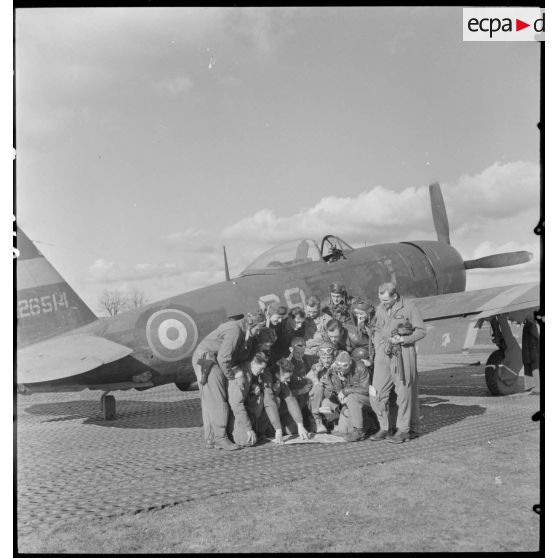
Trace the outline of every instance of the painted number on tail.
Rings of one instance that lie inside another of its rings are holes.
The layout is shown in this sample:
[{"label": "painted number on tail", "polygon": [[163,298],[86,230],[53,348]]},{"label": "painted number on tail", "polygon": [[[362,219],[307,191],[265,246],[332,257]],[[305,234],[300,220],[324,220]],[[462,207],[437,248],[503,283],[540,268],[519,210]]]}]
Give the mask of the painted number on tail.
[{"label": "painted number on tail", "polygon": [[32,297],[28,299],[22,299],[18,301],[18,318],[24,318],[57,311],[63,308],[69,308],[67,297],[65,292],[53,293],[52,294],[39,297]]}]

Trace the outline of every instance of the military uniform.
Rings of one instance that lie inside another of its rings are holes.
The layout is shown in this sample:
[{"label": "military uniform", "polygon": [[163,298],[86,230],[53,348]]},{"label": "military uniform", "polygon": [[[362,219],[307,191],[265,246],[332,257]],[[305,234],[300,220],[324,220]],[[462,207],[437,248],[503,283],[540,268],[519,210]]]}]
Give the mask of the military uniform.
[{"label": "military uniform", "polygon": [[274,375],[273,380],[273,394],[279,413],[281,424],[285,429],[288,434],[293,434],[297,433],[297,424],[303,424],[303,419],[302,412],[296,397],[292,392],[289,384],[285,383],[279,381],[278,375]]},{"label": "military uniform", "polygon": [[306,346],[305,355],[311,356],[312,365],[317,359],[318,348],[323,340],[323,335],[326,331],[326,324],[332,319],[330,315],[320,311],[320,314],[315,318],[306,317],[304,325],[304,336],[307,342]]},{"label": "military uniform", "polygon": [[323,308],[323,312],[330,315],[332,319],[336,319],[344,325],[348,323],[352,320],[350,312],[347,303],[341,303],[336,305],[331,302],[331,303]]},{"label": "military uniform", "polygon": [[540,345],[538,328],[535,321],[531,319],[526,319],[522,331],[522,342],[521,346],[522,352],[522,358],[524,366],[524,375],[532,378],[531,383],[526,379],[526,385],[530,384],[533,388],[533,393],[540,393]]},{"label": "military uniform", "polygon": [[368,350],[369,355],[368,359],[373,367],[375,352],[373,340],[373,330],[372,326],[365,324],[355,324],[353,321],[344,325],[348,332],[349,344],[352,352],[355,348],[364,347]]},{"label": "military uniform", "polygon": [[[249,357],[252,346],[252,339],[247,338],[247,325],[244,319],[224,322],[202,340],[194,352],[192,359],[192,364],[199,384],[205,438],[206,444],[211,445],[216,441],[224,440],[226,436],[226,429],[229,411],[228,398],[228,381],[234,379],[233,367]],[[198,363],[199,358],[215,359],[216,365],[212,367],[205,385],[201,383],[202,373],[201,367]]]},{"label": "military uniform", "polygon": [[248,433],[251,429],[259,435],[265,431],[264,412],[275,431],[281,429],[281,424],[279,412],[272,385],[273,381],[271,373],[267,370],[257,377],[250,372],[251,364],[249,360],[232,369],[235,375],[228,383],[228,397],[231,410],[228,422],[228,429],[231,434],[235,443],[240,446],[249,446],[255,444],[248,440]]},{"label": "military uniform", "polygon": [[346,397],[343,404],[345,405],[350,423],[347,427],[351,426],[356,429],[363,429],[364,425],[364,413],[366,409],[372,412],[369,396],[370,374],[369,370],[362,361],[356,362],[351,358],[351,366],[345,375],[342,375],[337,372],[335,364],[330,368],[325,378],[324,389],[324,396],[333,401],[338,401],[338,396],[341,391]]},{"label": "military uniform", "polygon": [[[407,435],[410,431],[418,432],[419,423],[418,408],[418,389],[417,366],[415,343],[426,335],[426,327],[413,302],[407,299],[399,298],[388,311],[381,303],[377,308],[374,341],[375,350],[374,371],[372,385],[374,393],[370,396],[372,407],[377,414],[381,431],[389,431],[388,411],[390,394],[395,389],[398,409],[396,426],[398,431]],[[397,357],[386,354],[389,349],[389,339],[395,330],[408,320],[411,324],[413,332],[409,335],[404,336],[404,341],[401,345],[401,353],[403,364],[403,371],[397,370]]]},{"label": "military uniform", "polygon": [[324,384],[329,368],[325,368],[319,361],[315,363],[307,374],[307,378],[312,382],[312,386],[309,392],[309,402],[313,420],[317,424],[321,423],[322,419],[319,410],[325,397],[324,390]]},{"label": "military uniform", "polygon": [[289,349],[292,339],[296,337],[305,337],[304,324],[296,330],[296,323],[294,317],[289,316],[277,325],[275,329],[277,335],[277,339],[271,349],[271,354],[270,358],[273,363],[283,357],[288,357],[290,353]]},{"label": "military uniform", "polygon": [[[344,326],[340,333],[340,337],[338,341],[334,344],[337,351],[346,351],[350,353],[356,348],[355,341],[353,337],[351,337],[349,330]],[[326,330],[326,332],[322,333],[322,337],[321,342],[328,341],[333,343],[328,335]]]},{"label": "military uniform", "polygon": [[296,398],[300,409],[302,413],[304,425],[308,428],[312,428],[312,421],[311,408],[309,394],[313,386],[313,381],[306,376],[311,367],[306,356],[301,360],[297,360],[291,356],[288,360],[292,362],[294,369],[289,384],[291,391]]}]

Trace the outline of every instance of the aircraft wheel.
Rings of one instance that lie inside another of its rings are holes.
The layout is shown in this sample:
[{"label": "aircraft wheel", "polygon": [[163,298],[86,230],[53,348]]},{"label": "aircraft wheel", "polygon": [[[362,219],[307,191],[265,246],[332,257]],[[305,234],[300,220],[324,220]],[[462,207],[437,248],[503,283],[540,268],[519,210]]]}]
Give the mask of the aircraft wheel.
[{"label": "aircraft wheel", "polygon": [[515,373],[503,365],[505,356],[503,350],[496,350],[491,354],[487,360],[485,368],[485,377],[487,385],[491,393],[495,395],[505,395],[515,393],[517,389],[518,377]]},{"label": "aircraft wheel", "polygon": [[111,395],[102,395],[102,408],[105,421],[106,420],[114,420],[116,415],[116,404],[115,397]]}]

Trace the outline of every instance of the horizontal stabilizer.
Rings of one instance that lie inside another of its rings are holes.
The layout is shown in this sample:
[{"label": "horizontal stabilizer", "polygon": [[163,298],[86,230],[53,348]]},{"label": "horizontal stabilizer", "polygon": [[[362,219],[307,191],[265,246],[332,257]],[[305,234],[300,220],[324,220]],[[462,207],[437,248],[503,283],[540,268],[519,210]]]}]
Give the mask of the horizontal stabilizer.
[{"label": "horizontal stabilizer", "polygon": [[89,335],[67,335],[38,343],[18,350],[17,355],[17,384],[25,384],[58,380],[87,372],[105,364],[119,360],[131,354],[133,350],[127,347],[100,337]]}]

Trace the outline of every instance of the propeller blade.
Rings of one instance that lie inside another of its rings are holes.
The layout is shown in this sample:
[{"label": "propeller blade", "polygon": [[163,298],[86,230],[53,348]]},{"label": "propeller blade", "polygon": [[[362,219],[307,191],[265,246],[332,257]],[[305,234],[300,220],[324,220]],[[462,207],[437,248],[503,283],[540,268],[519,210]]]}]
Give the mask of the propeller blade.
[{"label": "propeller blade", "polygon": [[439,183],[436,181],[429,185],[429,189],[432,213],[435,228],[438,240],[445,243],[450,244],[449,230],[449,226],[446,209],[441,189]]},{"label": "propeller blade", "polygon": [[230,281],[230,275],[227,256],[226,249],[226,248],[223,244],[224,267],[225,269],[225,275],[226,281]]},{"label": "propeller blade", "polygon": [[513,252],[509,252],[496,254],[472,260],[464,261],[465,269],[488,268],[497,268],[520,264],[529,262],[533,256],[532,252],[524,251],[517,251]]}]

